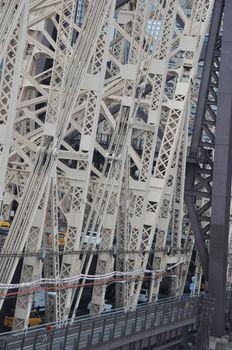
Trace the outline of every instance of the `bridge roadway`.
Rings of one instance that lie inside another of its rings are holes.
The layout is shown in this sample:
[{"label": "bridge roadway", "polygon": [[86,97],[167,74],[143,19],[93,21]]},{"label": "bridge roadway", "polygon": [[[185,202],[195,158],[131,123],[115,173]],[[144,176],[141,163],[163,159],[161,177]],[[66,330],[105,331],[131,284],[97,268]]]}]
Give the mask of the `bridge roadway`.
[{"label": "bridge roadway", "polygon": [[79,349],[99,349],[103,350],[118,349],[129,349],[130,344],[137,344],[134,349],[147,349],[150,345],[150,349],[167,349],[172,345],[181,343],[185,335],[196,331],[202,307],[203,295],[181,299],[176,298],[164,300],[153,304],[139,305],[135,311],[125,313],[122,309],[117,309],[110,313],[97,317],[77,317],[74,322],[64,327],[56,327],[47,335],[43,327],[34,328],[28,331],[27,334],[13,334],[13,332],[1,336],[3,340],[0,349],[8,350],[25,349],[29,350],[56,349],[74,350]]}]

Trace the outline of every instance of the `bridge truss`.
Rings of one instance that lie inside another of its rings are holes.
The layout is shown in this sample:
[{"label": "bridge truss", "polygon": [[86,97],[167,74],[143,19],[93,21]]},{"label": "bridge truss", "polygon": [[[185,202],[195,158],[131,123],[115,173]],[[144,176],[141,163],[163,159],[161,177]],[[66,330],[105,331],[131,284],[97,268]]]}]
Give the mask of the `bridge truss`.
[{"label": "bridge truss", "polygon": [[[58,0],[7,0],[0,2],[0,56],[1,64],[0,87],[0,200],[2,217],[12,223],[1,252],[0,288],[2,297],[0,303],[2,308],[6,292],[13,287],[18,289],[13,326],[15,330],[27,328],[33,300],[33,293],[40,289],[46,290],[46,316],[48,322],[65,323],[68,317],[74,317],[80,305],[90,275],[95,275],[90,311],[93,315],[102,311],[112,272],[117,271],[121,276],[116,286],[116,305],[128,310],[136,307],[142,286],[148,288],[150,301],[157,300],[162,280],[167,274],[171,280],[170,293],[174,297],[183,294],[194,246],[194,234],[197,245],[195,293],[200,291],[202,268],[207,279],[206,254],[199,242],[199,236],[190,227],[184,202],[185,167],[187,153],[196,112],[202,72],[201,62],[214,4],[213,0],[194,0],[187,4],[178,0]],[[200,94],[208,114],[215,111],[216,102]],[[210,41],[205,58],[218,63],[217,48],[210,50]],[[190,204],[201,206],[209,211],[208,197],[203,196]],[[215,87],[206,83],[205,89],[216,99]],[[211,141],[213,121],[205,133]],[[61,251],[59,234],[63,229],[64,245]],[[219,49],[219,23],[214,35]],[[213,65],[212,75],[217,88],[217,73]],[[20,266],[20,276],[16,272]]]}]

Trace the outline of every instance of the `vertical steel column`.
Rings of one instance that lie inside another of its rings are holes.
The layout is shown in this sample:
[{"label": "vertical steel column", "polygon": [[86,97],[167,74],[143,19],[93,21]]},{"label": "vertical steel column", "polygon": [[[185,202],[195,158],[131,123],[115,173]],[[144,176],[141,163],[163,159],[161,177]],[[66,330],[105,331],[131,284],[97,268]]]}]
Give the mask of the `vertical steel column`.
[{"label": "vertical steel column", "polygon": [[[215,2],[206,53],[199,96],[195,122],[193,133],[186,169],[185,198],[198,252],[205,277],[207,278],[208,274],[208,252],[205,244],[205,240],[209,239],[212,180],[213,174],[213,160],[214,138],[213,131],[215,127],[215,122],[217,115],[216,109],[217,101],[218,75],[219,67],[220,45],[220,38],[218,38],[223,6],[223,1],[221,0]],[[199,201],[202,202],[199,209]]]},{"label": "vertical steel column", "polygon": [[[224,334],[225,322],[225,298],[228,242],[230,207],[230,200],[232,165],[230,149],[232,145],[231,136],[232,90],[231,81],[232,71],[230,63],[232,56],[232,46],[230,17],[232,13],[232,5],[230,1],[217,0],[215,4],[205,61],[194,130],[187,166],[186,187],[186,200],[198,251],[206,279],[209,273],[209,294],[215,301],[215,309],[212,327],[212,335],[219,337]],[[224,12],[222,42],[219,36],[222,17],[223,5]],[[209,262],[205,241],[210,240]],[[199,207],[199,200],[203,201]]]},{"label": "vertical steel column", "polygon": [[211,233],[210,242],[209,275],[209,293],[215,300],[215,308],[212,327],[212,335],[218,337],[223,336],[225,325],[225,309],[227,259],[229,226],[230,208],[231,179],[232,171],[232,154],[231,150],[232,144],[232,74],[232,68],[231,64],[232,58],[232,24],[231,20],[232,16],[232,4],[231,0],[225,0],[222,43],[221,50],[221,65],[219,79],[218,99],[216,128],[215,145],[212,202]]}]

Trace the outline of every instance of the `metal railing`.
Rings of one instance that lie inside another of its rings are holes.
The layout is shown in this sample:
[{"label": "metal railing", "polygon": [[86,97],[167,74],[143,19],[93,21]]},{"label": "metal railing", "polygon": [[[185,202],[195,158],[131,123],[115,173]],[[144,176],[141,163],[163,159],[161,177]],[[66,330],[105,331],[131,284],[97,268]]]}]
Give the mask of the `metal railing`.
[{"label": "metal railing", "polygon": [[[27,335],[34,334],[40,331],[44,332],[44,331],[47,325],[51,326],[56,329],[60,328],[65,325],[60,324],[58,323],[55,322],[51,323],[44,323],[37,326],[32,327],[25,330],[16,330],[4,332],[0,333],[0,337],[21,336],[24,334]],[[91,321],[95,319],[99,319],[100,317],[109,316],[120,314],[125,314],[126,312],[124,308],[120,308],[112,309],[110,311],[104,314],[98,315],[93,315],[87,314],[79,316],[76,316],[74,319],[70,318],[66,320],[65,324],[66,327],[67,326],[86,321]],[[157,305],[162,305],[176,301],[185,300],[191,298],[191,294],[184,294],[180,297],[170,297],[158,300],[157,301],[152,303],[146,302],[136,305],[136,309],[134,310],[128,310],[130,311],[134,311],[139,309],[143,309],[150,306]],[[203,291],[200,295],[204,295]]]},{"label": "metal railing", "polygon": [[119,309],[99,317],[78,317],[71,325],[70,321],[67,326],[58,328],[53,328],[53,330],[48,332],[44,328],[38,327],[32,329],[25,334],[20,334],[12,333],[3,339],[2,348],[0,344],[0,349],[8,350],[9,349],[25,349],[32,350],[47,349],[51,350],[56,349],[83,349],[91,347],[95,347],[101,344],[113,342],[126,337],[131,337],[140,333],[143,338],[145,333],[149,331],[160,333],[164,332],[166,327],[173,325],[173,329],[177,328],[181,325],[195,324],[202,304],[203,296],[202,295],[190,298],[183,300],[176,298],[166,300],[152,304],[143,305],[139,307],[134,311],[125,313],[123,309]]}]

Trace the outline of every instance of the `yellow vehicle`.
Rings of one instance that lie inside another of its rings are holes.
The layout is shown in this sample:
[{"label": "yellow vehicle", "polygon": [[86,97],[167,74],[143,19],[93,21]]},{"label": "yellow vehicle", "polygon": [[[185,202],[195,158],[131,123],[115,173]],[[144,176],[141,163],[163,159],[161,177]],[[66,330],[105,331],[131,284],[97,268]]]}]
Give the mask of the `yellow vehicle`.
[{"label": "yellow vehicle", "polygon": [[[34,327],[40,325],[42,321],[38,313],[32,311],[29,320],[29,327]],[[5,316],[4,321],[3,323],[5,328],[11,329],[13,324],[13,316]]]},{"label": "yellow vehicle", "polygon": [[58,235],[58,240],[59,246],[63,248],[65,244],[66,238],[66,232],[59,232]]},{"label": "yellow vehicle", "polygon": [[0,220],[0,227],[5,228],[10,228],[10,226],[11,226],[9,222],[4,220]]},{"label": "yellow vehicle", "polygon": [[[59,232],[58,235],[58,243],[60,248],[64,248],[65,243],[66,239],[66,232]],[[49,240],[48,241],[48,245],[50,241],[50,245],[51,243],[52,233],[49,233],[48,236]]]}]

